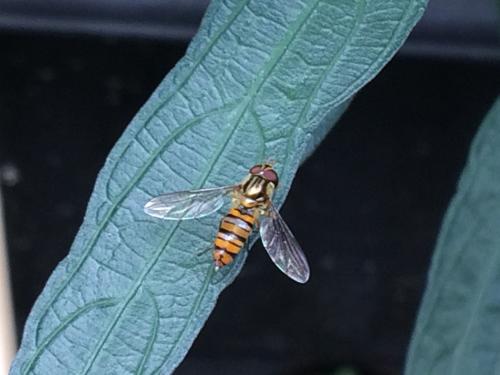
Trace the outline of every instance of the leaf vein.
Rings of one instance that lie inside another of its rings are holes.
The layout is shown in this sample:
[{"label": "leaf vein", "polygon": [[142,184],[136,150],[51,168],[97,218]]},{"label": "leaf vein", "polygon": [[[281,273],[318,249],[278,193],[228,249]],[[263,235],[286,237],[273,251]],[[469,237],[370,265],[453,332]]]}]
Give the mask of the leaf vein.
[{"label": "leaf vein", "polygon": [[117,299],[113,298],[102,298],[104,299],[97,300],[82,307],[75,311],[71,314],[63,321],[61,325],[57,326],[50,334],[45,337],[39,348],[37,348],[30,359],[23,367],[22,373],[27,374],[31,370],[41,354],[48,346],[67,326],[85,313],[96,307],[109,307],[113,306],[117,304]]}]

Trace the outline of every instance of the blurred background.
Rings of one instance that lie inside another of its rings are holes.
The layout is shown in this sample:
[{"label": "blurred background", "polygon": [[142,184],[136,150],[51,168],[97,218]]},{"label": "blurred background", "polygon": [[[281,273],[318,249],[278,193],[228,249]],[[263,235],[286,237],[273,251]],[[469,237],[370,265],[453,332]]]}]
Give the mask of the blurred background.
[{"label": "blurred background", "polygon": [[[394,375],[401,373],[430,258],[445,209],[452,196],[472,138],[485,113],[500,92],[500,54],[498,10],[494,0],[431,0],[426,14],[398,55],[375,79],[359,93],[344,116],[315,153],[299,171],[282,213],[307,252],[313,275],[306,287],[297,286],[276,270],[259,244],[255,246],[242,272],[233,285],[222,294],[217,307],[176,374],[272,374],[289,375],[314,374]],[[81,222],[95,178],[113,144],[145,100],[182,55],[196,29],[208,2],[199,0],[98,1],[94,0],[0,0],[0,183],[3,205],[0,223],[0,286],[1,359],[4,369],[19,337],[31,307],[57,263],[65,256]],[[306,223],[323,223],[312,232]]]}]

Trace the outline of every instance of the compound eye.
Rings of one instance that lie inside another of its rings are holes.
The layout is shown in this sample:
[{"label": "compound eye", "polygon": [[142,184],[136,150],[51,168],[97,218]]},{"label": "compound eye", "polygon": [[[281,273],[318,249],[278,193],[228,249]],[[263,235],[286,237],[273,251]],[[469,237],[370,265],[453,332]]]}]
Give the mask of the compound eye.
[{"label": "compound eye", "polygon": [[258,174],[262,171],[262,167],[260,165],[256,165],[251,168],[249,172],[252,174]]},{"label": "compound eye", "polygon": [[266,169],[263,174],[264,178],[276,184],[277,184],[278,180],[278,177],[275,171],[271,169]]}]

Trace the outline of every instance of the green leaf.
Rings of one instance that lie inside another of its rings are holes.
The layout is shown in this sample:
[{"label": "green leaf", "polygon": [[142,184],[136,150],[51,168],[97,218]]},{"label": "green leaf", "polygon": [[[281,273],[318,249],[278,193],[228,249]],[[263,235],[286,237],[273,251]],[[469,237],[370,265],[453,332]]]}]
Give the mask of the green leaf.
[{"label": "green leaf", "polygon": [[449,207],[439,236],[428,280],[428,284],[418,318],[407,361],[406,375],[446,375],[496,374],[500,373],[500,297],[499,293],[500,287],[500,97],[481,126],[472,144],[468,162],[460,180],[457,191]]},{"label": "green leaf", "polygon": [[[300,162],[321,140],[345,108],[349,99],[383,67],[398,49],[423,12],[425,0],[374,0],[366,1],[270,0],[266,1],[216,0],[211,4],[198,33],[186,55],[160,85],[137,115],[113,149],[97,180],[84,221],[68,257],[58,266],[35,305],[27,323],[21,347],[12,369],[12,374],[163,374],[171,372],[179,364],[213,308],[219,294],[240,271],[246,256],[246,251],[229,267],[215,274],[209,255],[195,256],[202,250],[210,248],[221,215],[183,222],[167,222],[148,217],[143,212],[143,204],[153,196],[166,192],[236,183],[243,177],[249,167],[268,158],[276,160],[282,181],[276,195],[276,203],[281,206]],[[299,286],[290,281],[290,288]]]}]

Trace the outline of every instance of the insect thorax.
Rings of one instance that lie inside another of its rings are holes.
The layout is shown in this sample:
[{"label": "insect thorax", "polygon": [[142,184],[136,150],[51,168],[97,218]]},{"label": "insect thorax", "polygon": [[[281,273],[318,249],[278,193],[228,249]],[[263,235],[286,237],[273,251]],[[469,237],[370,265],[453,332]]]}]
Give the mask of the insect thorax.
[{"label": "insect thorax", "polygon": [[240,191],[239,190],[240,195],[241,205],[248,207],[267,206],[268,203],[274,191],[274,184],[260,176],[250,174],[242,181]]}]

